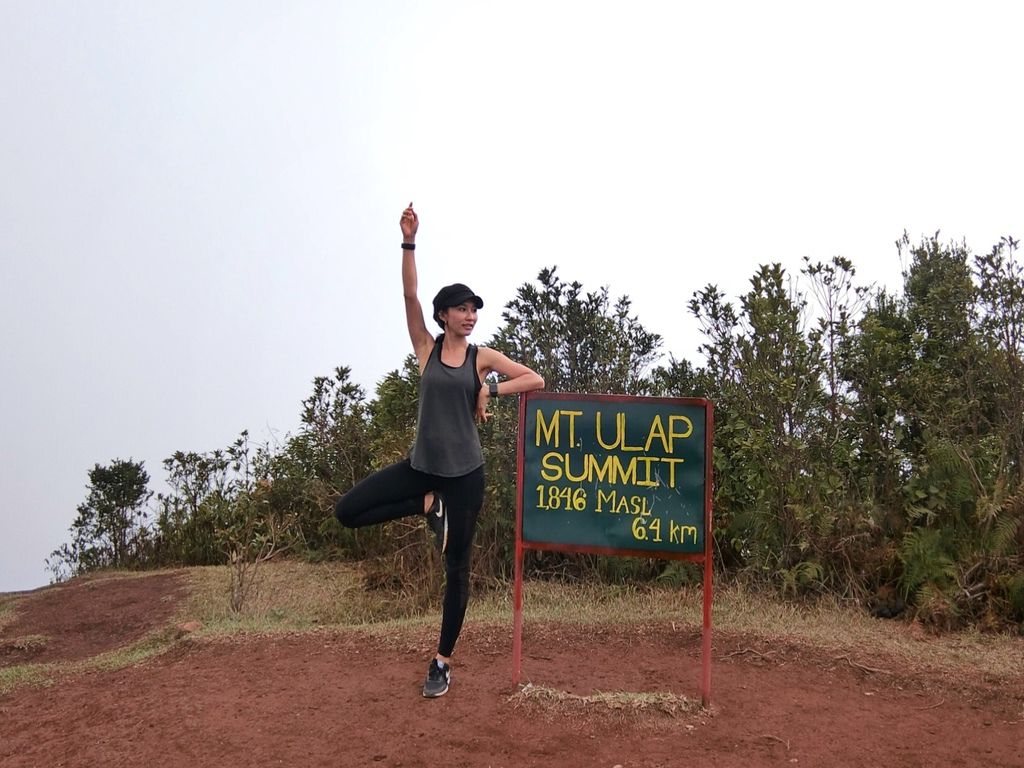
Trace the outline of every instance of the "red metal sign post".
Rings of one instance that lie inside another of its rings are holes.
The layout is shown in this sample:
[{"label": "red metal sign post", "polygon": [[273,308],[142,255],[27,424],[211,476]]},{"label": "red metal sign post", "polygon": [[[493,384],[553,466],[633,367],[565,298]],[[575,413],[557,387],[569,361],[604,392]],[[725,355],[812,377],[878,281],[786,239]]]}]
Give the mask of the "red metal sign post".
[{"label": "red metal sign post", "polygon": [[679,559],[703,564],[703,605],[701,699],[705,707],[711,698],[712,590],[712,462],[713,406],[709,400],[692,398],[656,398],[535,392],[521,396],[517,445],[517,500],[513,607],[513,686],[521,679],[523,604],[523,562],[526,549]]}]

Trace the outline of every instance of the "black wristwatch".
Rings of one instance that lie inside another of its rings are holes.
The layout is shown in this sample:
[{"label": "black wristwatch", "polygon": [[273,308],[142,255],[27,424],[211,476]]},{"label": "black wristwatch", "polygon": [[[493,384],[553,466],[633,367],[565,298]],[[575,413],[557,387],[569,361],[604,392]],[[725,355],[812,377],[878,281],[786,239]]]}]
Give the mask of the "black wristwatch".
[{"label": "black wristwatch", "polygon": [[491,381],[493,382],[489,382],[489,396],[493,398],[498,398],[498,383]]}]

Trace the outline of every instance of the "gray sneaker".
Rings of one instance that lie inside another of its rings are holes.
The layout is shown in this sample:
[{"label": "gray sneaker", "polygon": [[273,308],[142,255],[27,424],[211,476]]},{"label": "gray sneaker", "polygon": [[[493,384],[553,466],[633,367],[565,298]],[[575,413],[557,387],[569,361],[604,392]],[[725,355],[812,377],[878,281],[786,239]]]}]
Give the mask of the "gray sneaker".
[{"label": "gray sneaker", "polygon": [[440,662],[435,658],[430,662],[426,679],[423,688],[423,697],[430,698],[434,698],[442,696],[448,691],[451,674],[450,664],[442,666]]},{"label": "gray sneaker", "polygon": [[426,514],[427,522],[435,537],[436,546],[441,554],[445,552],[448,539],[448,528],[447,511],[443,499],[439,493],[435,492],[433,502]]}]

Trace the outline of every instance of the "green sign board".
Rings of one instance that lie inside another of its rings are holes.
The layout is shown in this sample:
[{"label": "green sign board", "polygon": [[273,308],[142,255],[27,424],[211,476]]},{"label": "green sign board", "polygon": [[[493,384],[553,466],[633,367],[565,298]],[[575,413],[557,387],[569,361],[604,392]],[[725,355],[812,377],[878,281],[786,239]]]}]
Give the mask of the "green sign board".
[{"label": "green sign board", "polygon": [[713,412],[709,401],[696,399],[533,393],[523,398],[520,415],[520,477],[522,540],[525,547],[676,557],[705,555],[710,514],[710,452]]}]

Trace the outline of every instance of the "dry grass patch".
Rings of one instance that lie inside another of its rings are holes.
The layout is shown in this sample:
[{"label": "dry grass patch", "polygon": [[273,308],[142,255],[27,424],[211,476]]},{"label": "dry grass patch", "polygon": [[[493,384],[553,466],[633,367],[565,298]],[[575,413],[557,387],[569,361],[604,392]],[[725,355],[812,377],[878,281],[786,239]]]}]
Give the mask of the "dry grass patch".
[{"label": "dry grass patch", "polygon": [[46,648],[48,644],[48,638],[43,635],[29,635],[5,640],[0,644],[0,652],[8,651],[24,653],[38,651]]},{"label": "dry grass patch", "polygon": [[844,654],[889,657],[902,672],[918,669],[1000,679],[1024,676],[1024,638],[968,630],[940,635],[931,634],[916,624],[904,621],[874,618],[858,607],[827,598],[805,603],[782,602],[778,598],[750,593],[738,588],[726,589],[720,607],[716,602],[715,627],[813,646],[823,651]]},{"label": "dry grass patch", "polygon": [[100,670],[115,670],[124,668],[162,654],[171,648],[181,637],[180,631],[173,627],[168,627],[151,633],[134,644],[98,655],[66,666],[72,667],[77,671]]},{"label": "dry grass patch", "polygon": [[19,665],[11,667],[0,668],[0,695],[5,695],[13,692],[23,687],[34,686],[45,686],[53,684],[56,680],[55,670],[50,669],[53,665]]},{"label": "dry grass patch", "polygon": [[11,594],[0,595],[0,632],[16,618],[16,605],[18,600],[18,596]]},{"label": "dry grass patch", "polygon": [[703,709],[700,703],[675,694],[653,692],[598,692],[591,695],[583,696],[530,683],[520,687],[508,700],[518,707],[526,704],[537,705],[562,712],[570,710],[588,714],[602,712],[630,715],[643,715],[654,713],[672,716],[697,712]]},{"label": "dry grass patch", "polygon": [[[21,687],[30,686],[50,686],[74,675],[100,670],[111,671],[127,667],[163,653],[173,646],[179,634],[176,630],[169,628],[151,634],[133,645],[86,659],[70,662],[53,662],[38,664],[28,663],[0,669],[0,695],[10,693]],[[41,638],[44,645],[47,639]]]},{"label": "dry grass patch", "polygon": [[[967,631],[935,636],[906,621],[875,619],[857,606],[828,598],[804,601],[783,601],[775,595],[752,592],[736,584],[715,588],[713,608],[713,632],[735,632],[771,640],[811,646],[833,655],[848,654],[854,657],[889,657],[904,670],[919,669],[954,673],[969,672],[971,676],[992,679],[1024,677],[1024,638]],[[667,588],[656,586],[618,586],[534,582],[524,584],[524,622],[560,623],[580,627],[603,625],[623,627],[657,624],[696,629],[702,626],[703,597],[701,588]],[[476,622],[508,623],[512,613],[511,586],[476,599],[471,605],[469,620]]]},{"label": "dry grass patch", "polygon": [[232,633],[236,632],[257,633],[306,630],[319,627],[366,627],[377,624],[391,625],[436,620],[436,610],[432,608],[426,614],[418,605],[418,598],[397,592],[367,589],[364,585],[364,573],[358,565],[334,563],[310,564],[288,561],[265,564],[255,592],[240,613],[232,613],[228,602],[229,568],[220,566],[190,569],[190,595],[180,619],[201,621],[206,634]]}]

